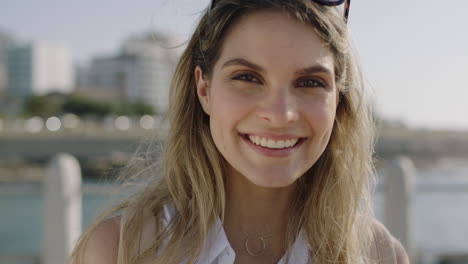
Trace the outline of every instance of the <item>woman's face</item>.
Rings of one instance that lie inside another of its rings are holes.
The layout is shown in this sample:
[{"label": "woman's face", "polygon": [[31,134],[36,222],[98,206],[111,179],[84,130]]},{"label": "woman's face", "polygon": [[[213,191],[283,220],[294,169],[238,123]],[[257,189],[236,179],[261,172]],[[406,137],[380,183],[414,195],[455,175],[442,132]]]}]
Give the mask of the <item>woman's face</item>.
[{"label": "woman's face", "polygon": [[285,187],[290,185],[310,168],[318,159],[326,147],[332,131],[337,105],[333,54],[310,25],[304,24],[282,12],[265,11],[251,14],[244,17],[231,27],[225,38],[219,59],[215,63],[211,78],[204,77],[199,67],[195,71],[198,95],[205,112],[210,116],[210,128],[215,145],[230,165],[230,177],[241,175],[256,185],[263,187]]}]

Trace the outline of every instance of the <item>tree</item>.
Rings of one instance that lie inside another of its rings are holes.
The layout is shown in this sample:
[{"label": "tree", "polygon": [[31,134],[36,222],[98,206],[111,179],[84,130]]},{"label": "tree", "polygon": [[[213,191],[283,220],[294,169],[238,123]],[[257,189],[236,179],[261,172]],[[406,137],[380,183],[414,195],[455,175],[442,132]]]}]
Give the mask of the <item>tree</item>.
[{"label": "tree", "polygon": [[63,111],[68,113],[72,113],[81,116],[85,116],[90,115],[99,117],[103,117],[113,112],[111,103],[97,101],[83,97],[73,96],[63,105]]},{"label": "tree", "polygon": [[62,109],[62,105],[63,103],[53,99],[46,95],[41,96],[32,96],[26,99],[23,110],[23,113],[27,116],[37,116],[46,117],[60,114]]},{"label": "tree", "polygon": [[141,101],[133,102],[131,106],[133,114],[138,115],[154,115],[155,113],[155,111],[153,107],[152,106]]}]

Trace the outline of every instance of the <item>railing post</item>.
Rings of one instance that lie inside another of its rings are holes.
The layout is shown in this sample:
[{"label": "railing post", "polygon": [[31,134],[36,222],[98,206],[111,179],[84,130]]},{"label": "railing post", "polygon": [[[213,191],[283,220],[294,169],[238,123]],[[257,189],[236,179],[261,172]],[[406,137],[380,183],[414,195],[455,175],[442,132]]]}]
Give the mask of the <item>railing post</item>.
[{"label": "railing post", "polygon": [[414,187],[414,179],[415,169],[412,161],[408,158],[403,156],[399,156],[387,164],[384,171],[385,176],[384,181],[384,224],[395,237],[400,240],[407,251],[409,256],[414,258],[414,250],[412,247],[412,230],[411,226],[412,216],[412,198]]},{"label": "railing post", "polygon": [[44,180],[44,186],[43,199],[44,203],[43,222],[42,257],[42,263],[53,264],[61,264],[66,263],[69,255],[81,231],[82,194],[81,193],[81,170],[78,161],[71,155],[62,153],[53,157],[48,166],[46,176]]}]

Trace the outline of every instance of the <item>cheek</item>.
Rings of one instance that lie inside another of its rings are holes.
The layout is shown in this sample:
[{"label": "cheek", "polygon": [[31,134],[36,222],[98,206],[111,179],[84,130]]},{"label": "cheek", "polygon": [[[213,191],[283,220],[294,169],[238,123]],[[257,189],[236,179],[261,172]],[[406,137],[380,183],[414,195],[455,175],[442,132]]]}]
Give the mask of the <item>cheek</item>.
[{"label": "cheek", "polygon": [[252,104],[248,97],[242,96],[234,92],[229,89],[223,87],[223,89],[219,89],[219,91],[213,92],[212,97],[212,107],[213,111],[212,115],[217,119],[217,122],[230,123],[234,122],[242,118],[248,110]]},{"label": "cheek", "polygon": [[213,139],[216,145],[221,152],[227,149],[234,136],[236,136],[238,122],[246,115],[244,115],[246,107],[245,102],[235,97],[231,96],[227,93],[212,93],[212,112],[210,116],[210,127]]},{"label": "cheek", "polygon": [[319,102],[309,102],[305,107],[308,119],[312,126],[315,128],[316,132],[330,130],[333,126],[336,114],[336,104],[331,98],[326,100],[322,100]]}]

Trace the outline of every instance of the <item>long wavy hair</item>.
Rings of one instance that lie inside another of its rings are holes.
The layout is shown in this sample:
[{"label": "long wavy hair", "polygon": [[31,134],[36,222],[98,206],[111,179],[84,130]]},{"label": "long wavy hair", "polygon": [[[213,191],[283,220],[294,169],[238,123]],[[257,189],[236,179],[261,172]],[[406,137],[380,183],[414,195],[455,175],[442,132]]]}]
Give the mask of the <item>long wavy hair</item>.
[{"label": "long wavy hair", "polygon": [[[373,187],[373,163],[374,129],[370,104],[364,88],[360,69],[351,51],[347,26],[338,8],[323,6],[308,0],[219,0],[213,8],[205,11],[178,63],[171,86],[168,116],[170,127],[159,164],[152,158],[135,159],[126,171],[132,178],[146,176],[145,188],[100,217],[82,236],[72,256],[76,263],[80,263],[80,256],[94,229],[103,221],[121,210],[129,216],[121,224],[118,258],[118,264],[142,263],[151,259],[150,263],[159,264],[188,262],[195,263],[208,234],[217,219],[224,220],[225,202],[226,162],[214,144],[209,127],[209,117],[205,114],[197,97],[194,70],[199,65],[205,74],[211,74],[214,65],[220,55],[225,35],[232,25],[244,16],[258,11],[267,10],[286,12],[300,22],[312,25],[334,54],[336,82],[340,96],[331,138],[324,152],[316,163],[301,177],[287,230],[288,246],[292,246],[299,230],[304,230],[315,263],[353,263],[366,262],[371,240],[370,220],[373,216],[370,201],[370,193]],[[140,250],[134,241],[140,241],[143,227],[148,217],[156,219],[151,245]],[[169,223],[163,223],[164,207],[167,203],[174,206],[176,214]]]}]

